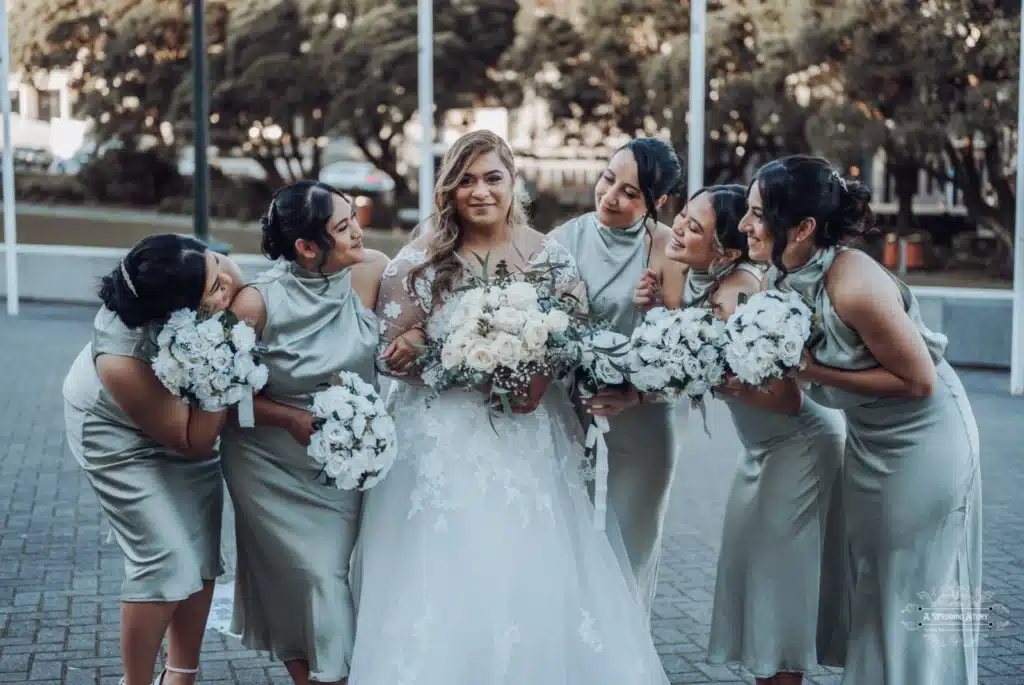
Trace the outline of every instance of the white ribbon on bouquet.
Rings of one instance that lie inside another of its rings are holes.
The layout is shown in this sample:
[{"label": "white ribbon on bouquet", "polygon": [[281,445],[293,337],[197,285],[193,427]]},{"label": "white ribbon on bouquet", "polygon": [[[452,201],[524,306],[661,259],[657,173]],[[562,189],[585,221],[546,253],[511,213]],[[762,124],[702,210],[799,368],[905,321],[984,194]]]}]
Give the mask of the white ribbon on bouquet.
[{"label": "white ribbon on bouquet", "polygon": [[254,427],[254,414],[253,395],[251,392],[246,394],[237,406],[237,416],[240,427],[247,428]]},{"label": "white ribbon on bouquet", "polygon": [[608,447],[604,436],[611,429],[607,418],[602,416],[593,416],[586,437],[585,445],[588,450],[594,450],[595,456],[595,479],[594,492],[595,526],[597,530],[605,530],[606,524],[608,477],[609,468],[608,459]]}]

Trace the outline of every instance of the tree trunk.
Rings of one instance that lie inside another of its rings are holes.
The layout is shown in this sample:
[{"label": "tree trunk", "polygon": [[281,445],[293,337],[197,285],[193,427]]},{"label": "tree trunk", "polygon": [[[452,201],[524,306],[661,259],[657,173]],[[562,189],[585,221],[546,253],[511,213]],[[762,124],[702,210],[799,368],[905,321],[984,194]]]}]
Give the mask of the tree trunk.
[{"label": "tree trunk", "polygon": [[895,183],[895,192],[897,200],[896,231],[897,235],[902,236],[908,235],[914,230],[916,222],[913,211],[913,199],[918,189],[918,169],[916,164],[905,160],[901,160],[889,164]]}]

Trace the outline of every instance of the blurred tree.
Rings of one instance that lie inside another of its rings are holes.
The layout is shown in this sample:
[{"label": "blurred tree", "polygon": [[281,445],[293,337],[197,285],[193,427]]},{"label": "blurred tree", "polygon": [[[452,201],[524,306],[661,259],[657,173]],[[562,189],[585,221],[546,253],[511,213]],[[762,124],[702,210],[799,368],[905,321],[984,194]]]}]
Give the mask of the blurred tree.
[{"label": "blurred tree", "polygon": [[[618,131],[627,135],[654,135],[667,131],[676,147],[684,150],[688,136],[689,82],[689,8],[677,0],[599,0],[589,5],[579,26],[552,16],[540,15],[531,31],[524,32],[506,58],[505,67],[518,73],[527,87],[549,102],[552,118],[569,136],[589,143]],[[743,179],[753,164],[779,154],[806,150],[805,112],[788,97],[783,83],[795,66],[788,40],[792,29],[789,15],[756,1],[712,2],[708,5],[706,139],[706,180],[710,183]]]},{"label": "blurred tree", "polygon": [[[329,94],[328,117],[335,132],[350,136],[366,157],[394,179],[400,204],[414,202],[409,184],[402,170],[399,150],[406,137],[406,127],[418,113],[417,0],[393,0],[389,2],[364,2],[356,18],[321,35],[313,51],[320,63],[324,88]],[[434,0],[434,123],[443,121],[446,112],[454,108],[470,107],[492,101],[501,94],[502,84],[496,68],[501,57],[514,41],[518,0]]]},{"label": "blurred tree", "polygon": [[912,199],[918,189],[919,172],[923,170],[941,183],[952,181],[960,191],[970,216],[982,227],[993,232],[1001,247],[995,261],[1002,270],[1011,264],[1014,223],[1012,130],[1017,104],[1019,6],[999,0],[873,0],[869,2],[837,3],[839,11],[821,15],[820,21],[810,22],[800,44],[804,60],[829,77],[827,88],[821,79],[806,85],[817,106],[813,121],[817,131],[813,137],[826,153],[842,157],[852,141],[859,141],[865,150],[883,148],[898,204],[897,227],[902,233],[913,229]]},{"label": "blurred tree", "polygon": [[[407,125],[417,112],[417,0],[394,0],[385,3],[362,0],[206,0],[211,99],[211,142],[222,150],[240,150],[258,162],[273,185],[319,174],[325,135],[349,135],[370,161],[395,179],[397,195],[408,200],[410,187],[400,170],[399,150]],[[16,0],[11,25],[19,27],[13,45],[19,63],[28,69],[68,68],[78,92],[77,113],[94,121],[97,140],[117,138],[134,148],[148,136],[158,143],[176,146],[191,135],[191,21],[189,0]],[[517,0],[435,0],[435,119],[440,121],[449,109],[493,102],[501,93],[501,78],[495,67],[514,39]]]}]

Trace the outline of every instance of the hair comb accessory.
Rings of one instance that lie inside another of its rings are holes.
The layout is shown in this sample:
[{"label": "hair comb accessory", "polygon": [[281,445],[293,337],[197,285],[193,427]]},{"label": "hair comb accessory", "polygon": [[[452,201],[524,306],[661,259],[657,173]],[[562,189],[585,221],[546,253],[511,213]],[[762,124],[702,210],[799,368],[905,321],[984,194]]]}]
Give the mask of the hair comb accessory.
[{"label": "hair comb accessory", "polygon": [[134,285],[127,271],[123,258],[120,263],[120,271],[123,278],[127,286],[131,292],[133,296],[138,297],[138,294]]}]

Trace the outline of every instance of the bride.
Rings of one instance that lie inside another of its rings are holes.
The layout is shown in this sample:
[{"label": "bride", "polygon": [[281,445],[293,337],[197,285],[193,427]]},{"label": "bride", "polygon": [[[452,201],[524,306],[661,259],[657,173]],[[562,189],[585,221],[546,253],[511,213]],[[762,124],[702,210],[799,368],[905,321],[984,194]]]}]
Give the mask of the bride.
[{"label": "bride", "polygon": [[564,389],[543,378],[534,379],[529,396],[518,398],[516,416],[497,417],[492,428],[482,392],[450,390],[426,404],[427,392],[412,365],[426,336],[441,336],[459,295],[451,293],[470,268],[480,268],[473,254],[489,254],[488,265],[504,260],[512,271],[532,264],[558,263],[557,287],[581,296],[584,290],[571,256],[558,244],[530,228],[521,202],[513,194],[515,174],[510,148],[493,133],[482,131],[463,135],[447,154],[434,195],[438,211],[433,230],[405,247],[384,271],[377,309],[382,331],[381,369],[396,378],[387,402],[398,429],[399,457],[386,479],[366,493],[360,535],[353,561],[353,590],[357,604],[356,638],[349,685],[611,685],[668,684],[629,574],[624,548],[596,529],[585,483],[579,425]]}]

